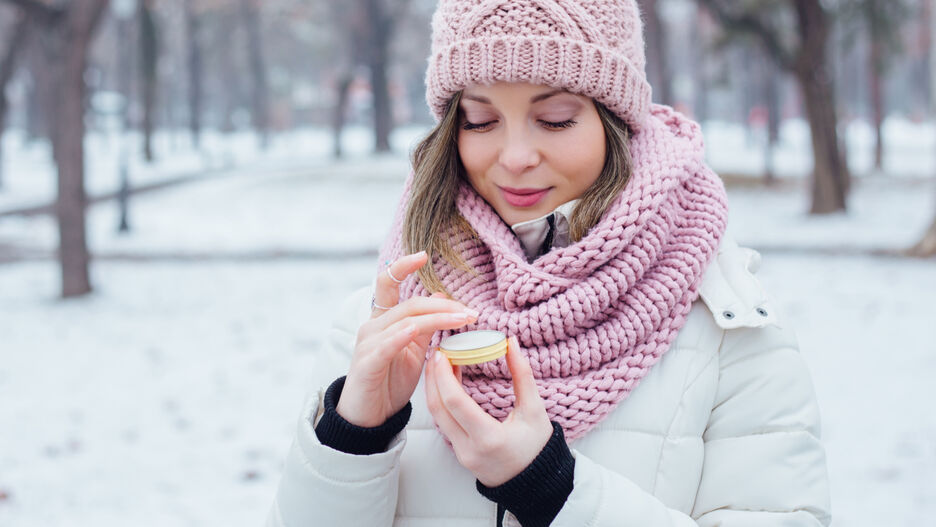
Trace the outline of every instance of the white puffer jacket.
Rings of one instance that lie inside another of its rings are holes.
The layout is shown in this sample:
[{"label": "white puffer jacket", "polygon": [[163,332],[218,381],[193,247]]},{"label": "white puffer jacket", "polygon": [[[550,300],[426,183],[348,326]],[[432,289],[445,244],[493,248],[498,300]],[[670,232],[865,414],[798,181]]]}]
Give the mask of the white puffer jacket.
[{"label": "white puffer jacket", "polygon": [[[824,451],[819,439],[819,415],[809,374],[799,353],[793,332],[781,322],[754,275],[759,264],[759,255],[726,239],[705,275],[700,295],[674,344],[629,396],[589,434],[570,445],[575,456],[574,489],[552,525],[565,527],[746,526],[816,526],[830,523],[829,491]],[[468,527],[495,527],[496,505],[477,493],[474,476],[460,465],[435,428],[420,385],[413,396],[413,415],[405,431],[393,440],[387,452],[369,456],[353,456],[325,447],[318,441],[313,427],[321,413],[325,385],[347,372],[358,326],[369,316],[370,289],[355,293],[341,310],[317,374],[322,388],[307,400],[267,526]],[[505,526],[519,525],[508,512]]]}]

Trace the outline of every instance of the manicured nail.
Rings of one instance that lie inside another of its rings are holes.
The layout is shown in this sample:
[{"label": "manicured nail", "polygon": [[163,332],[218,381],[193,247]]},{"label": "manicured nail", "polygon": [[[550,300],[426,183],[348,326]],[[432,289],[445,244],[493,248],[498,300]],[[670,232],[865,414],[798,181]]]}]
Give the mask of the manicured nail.
[{"label": "manicured nail", "polygon": [[463,311],[470,317],[476,319],[479,317],[480,313],[477,311],[473,309],[468,308]]},{"label": "manicured nail", "polygon": [[468,320],[470,316],[467,312],[462,312],[464,313],[452,313],[451,316],[455,321],[464,322]]}]

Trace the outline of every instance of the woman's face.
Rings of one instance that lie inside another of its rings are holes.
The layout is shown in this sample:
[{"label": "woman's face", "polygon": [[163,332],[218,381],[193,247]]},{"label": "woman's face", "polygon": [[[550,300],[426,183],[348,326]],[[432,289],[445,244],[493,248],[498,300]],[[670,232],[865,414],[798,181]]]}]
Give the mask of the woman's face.
[{"label": "woman's face", "polygon": [[581,197],[600,175],[605,161],[605,138],[604,129],[594,104],[590,98],[547,87],[521,83],[499,83],[489,86],[472,86],[465,89],[461,97],[458,142],[459,154],[472,186],[495,210],[504,221],[510,225],[544,216],[566,202]]}]

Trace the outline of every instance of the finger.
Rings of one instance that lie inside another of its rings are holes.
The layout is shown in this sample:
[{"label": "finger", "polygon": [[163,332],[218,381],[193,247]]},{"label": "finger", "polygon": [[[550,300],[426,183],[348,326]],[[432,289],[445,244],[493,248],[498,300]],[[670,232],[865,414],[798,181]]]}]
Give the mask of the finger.
[{"label": "finger", "polygon": [[498,421],[486,413],[466,392],[456,378],[450,363],[441,352],[436,352],[431,367],[442,404],[461,427],[471,437],[479,437],[485,434],[498,424]]},{"label": "finger", "polygon": [[[375,287],[374,302],[375,306],[381,306],[385,308],[391,308],[399,302],[399,284],[393,278],[403,280],[428,262],[428,257],[425,251],[421,252],[401,257],[391,264],[383,271],[378,274]],[[376,307],[372,312],[372,317],[380,316],[387,311]]]},{"label": "finger", "polygon": [[410,323],[397,328],[378,344],[376,356],[377,356],[381,367],[383,367],[401,353],[413,340],[419,333],[418,329],[414,324]]},{"label": "finger", "polygon": [[438,331],[456,329],[460,328],[475,321],[475,317],[464,312],[445,312],[411,316],[407,317],[386,328],[383,333],[392,334],[401,329],[408,324],[412,324],[416,326],[419,334],[430,335]]},{"label": "finger", "polygon": [[522,409],[537,409],[543,406],[531,367],[528,360],[522,352],[516,337],[511,337],[508,341],[508,348],[506,361],[511,374],[516,399],[515,408]]},{"label": "finger", "polygon": [[478,312],[467,307],[462,303],[437,296],[430,297],[415,297],[402,302],[375,321],[378,326],[388,327],[408,317],[427,314],[444,313],[465,313],[476,320],[480,316]]},{"label": "finger", "polygon": [[[433,418],[440,430],[453,444],[462,442],[469,436],[451,415],[442,403],[441,399],[435,379],[435,369],[430,366],[426,368],[424,385],[426,394],[427,406]],[[435,350],[433,356],[442,354],[437,350]]]}]

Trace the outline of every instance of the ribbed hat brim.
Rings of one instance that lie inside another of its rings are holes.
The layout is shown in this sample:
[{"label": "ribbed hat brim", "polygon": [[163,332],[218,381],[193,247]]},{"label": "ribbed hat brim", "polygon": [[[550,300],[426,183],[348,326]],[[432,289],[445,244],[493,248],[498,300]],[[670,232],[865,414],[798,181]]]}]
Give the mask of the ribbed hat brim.
[{"label": "ribbed hat brim", "polygon": [[624,120],[636,131],[640,129],[650,107],[652,90],[642,71],[637,69],[626,56],[586,42],[552,37],[523,36],[510,37],[458,40],[430,57],[426,77],[427,101],[437,121],[441,119],[452,96],[459,91],[471,85],[488,85],[498,82],[524,82],[560,88],[595,99]]}]

